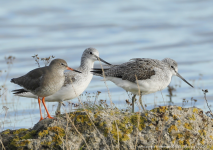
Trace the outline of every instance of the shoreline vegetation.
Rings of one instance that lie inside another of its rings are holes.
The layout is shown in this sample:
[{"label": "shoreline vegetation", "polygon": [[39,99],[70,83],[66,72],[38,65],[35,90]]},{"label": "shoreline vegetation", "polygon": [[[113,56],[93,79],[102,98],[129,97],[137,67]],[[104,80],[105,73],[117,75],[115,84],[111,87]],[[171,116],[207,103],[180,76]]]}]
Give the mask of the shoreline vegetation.
[{"label": "shoreline vegetation", "polygon": [[11,150],[20,149],[32,149],[36,150],[45,149],[74,149],[72,150],[81,149],[161,149],[166,148],[181,149],[213,149],[213,119],[210,112],[205,114],[201,109],[195,107],[185,108],[178,106],[161,106],[142,113],[131,113],[128,111],[122,111],[116,108],[112,109],[111,108],[99,109],[93,111],[89,109],[74,111],[76,112],[66,113],[58,116],[53,119],[46,119],[39,122],[31,129],[24,129],[12,130],[8,129],[0,133],[1,139],[1,149]]},{"label": "shoreline vegetation", "polygon": [[[12,130],[8,129],[0,132],[0,149],[7,150],[24,150],[31,149],[35,150],[48,149],[72,149],[70,150],[97,149],[105,150],[118,149],[172,149],[213,149],[213,114],[208,103],[206,96],[207,90],[203,90],[205,100],[209,111],[205,112],[201,109],[195,107],[196,99],[191,98],[191,107],[187,108],[183,107],[188,103],[188,100],[183,99],[182,107],[178,106],[171,106],[172,102],[172,98],[174,96],[175,87],[168,86],[168,90],[170,101],[169,106],[160,106],[143,112],[138,101],[136,103],[139,109],[137,113],[131,113],[131,102],[126,99],[127,108],[121,110],[115,107],[111,99],[110,93],[109,92],[110,104],[109,106],[105,100],[99,100],[98,97],[101,92],[97,91],[94,101],[89,98],[83,102],[78,98],[79,104],[69,103],[70,106],[75,108],[73,112],[65,113],[61,115],[57,115],[54,119],[45,119],[35,124],[33,128]],[[4,76],[5,78],[0,90],[0,96],[1,100],[6,100],[7,94],[7,88],[5,84],[15,57],[14,56],[4,57],[8,66],[8,71],[1,71],[1,76],[5,72]],[[39,58],[38,55],[32,56],[40,67],[39,61],[43,60],[46,66],[54,56],[51,56],[47,58]],[[3,120],[7,117],[7,107],[3,106],[5,113]],[[1,125],[4,129],[4,120]],[[88,95],[91,93],[87,93],[84,95]]]}]

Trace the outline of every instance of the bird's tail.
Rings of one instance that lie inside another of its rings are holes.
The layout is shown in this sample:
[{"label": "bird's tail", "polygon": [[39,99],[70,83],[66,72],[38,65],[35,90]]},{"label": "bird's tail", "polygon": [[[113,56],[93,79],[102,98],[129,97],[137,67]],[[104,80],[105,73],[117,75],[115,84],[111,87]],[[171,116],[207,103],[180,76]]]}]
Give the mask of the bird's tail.
[{"label": "bird's tail", "polygon": [[93,68],[93,70],[91,72],[95,75],[99,76],[103,76],[103,70],[104,72],[108,70],[108,69],[97,68]]},{"label": "bird's tail", "polygon": [[[16,94],[14,95],[18,94],[22,94],[28,92],[27,90],[23,89],[15,89],[17,90],[12,90],[13,94]],[[11,81],[12,83],[12,78]]]}]

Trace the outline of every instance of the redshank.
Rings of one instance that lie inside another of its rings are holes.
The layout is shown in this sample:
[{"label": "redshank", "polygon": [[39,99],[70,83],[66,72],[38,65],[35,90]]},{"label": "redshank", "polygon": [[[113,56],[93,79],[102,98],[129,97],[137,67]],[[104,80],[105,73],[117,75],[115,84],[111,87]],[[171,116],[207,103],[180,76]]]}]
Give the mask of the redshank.
[{"label": "redshank", "polygon": [[[145,58],[134,58],[136,59],[132,59],[128,62],[124,63],[120,65],[110,65],[109,68],[104,69],[105,79],[113,82],[118,86],[124,89],[133,93],[132,104],[132,112],[134,112],[134,106],[135,96],[138,95],[140,96],[139,100],[142,107],[145,111],[145,109],[142,104],[141,96],[144,95],[156,92],[162,90],[168,86],[171,81],[172,76],[177,76],[179,77],[185,82],[192,87],[194,87],[184,79],[178,72],[178,64],[173,60],[169,58],[166,58],[161,61],[160,60]],[[102,76],[103,76],[103,70],[100,68],[96,68],[92,71],[95,75]]]},{"label": "redshank", "polygon": [[[58,105],[56,112],[56,114],[60,113],[60,111],[61,105],[63,101],[73,99],[77,97],[81,94],[83,93],[83,92],[87,87],[91,81],[93,74],[90,72],[94,65],[94,62],[99,60],[109,65],[112,65],[99,57],[99,52],[94,48],[87,48],[83,53],[81,59],[81,63],[79,67],[76,69],[82,72],[81,74],[70,71],[65,73],[65,80],[64,84],[60,90],[52,95],[46,97],[45,100],[49,102],[59,102]],[[18,89],[13,91],[15,95],[23,97],[36,98],[36,95],[35,95],[31,92],[24,89]]]},{"label": "redshank", "polygon": [[12,82],[21,86],[25,88],[23,89],[32,93],[38,98],[38,102],[40,111],[40,116],[41,116],[40,120],[43,120],[42,114],[41,110],[40,97],[42,97],[42,102],[47,113],[47,117],[50,118],[52,118],[49,113],[45,104],[45,97],[49,96],[55,93],[63,86],[65,79],[64,71],[67,70],[71,70],[80,73],[82,72],[73,69],[69,67],[68,66],[65,60],[61,59],[56,59],[52,60],[49,66],[44,67],[35,69],[20,77],[11,79],[11,83]]}]

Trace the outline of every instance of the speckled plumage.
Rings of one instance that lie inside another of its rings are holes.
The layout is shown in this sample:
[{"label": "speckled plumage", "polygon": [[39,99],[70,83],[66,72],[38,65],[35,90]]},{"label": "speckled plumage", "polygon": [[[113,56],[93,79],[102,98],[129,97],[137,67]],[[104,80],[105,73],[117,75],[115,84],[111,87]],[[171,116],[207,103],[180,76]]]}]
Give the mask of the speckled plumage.
[{"label": "speckled plumage", "polygon": [[104,74],[106,75],[103,75],[103,70],[100,68],[94,68],[92,72],[96,75],[100,76],[105,77],[105,79],[113,82],[118,86],[126,90],[131,92],[135,95],[144,95],[156,92],[162,90],[168,86],[171,81],[172,76],[175,75],[179,77],[183,80],[188,84],[193,87],[193,86],[186,81],[178,72],[178,67],[177,63],[173,60],[169,58],[166,58],[161,61],[160,60],[145,58],[135,58],[133,59],[132,59],[128,62],[118,65],[112,65],[107,68],[104,69]]}]

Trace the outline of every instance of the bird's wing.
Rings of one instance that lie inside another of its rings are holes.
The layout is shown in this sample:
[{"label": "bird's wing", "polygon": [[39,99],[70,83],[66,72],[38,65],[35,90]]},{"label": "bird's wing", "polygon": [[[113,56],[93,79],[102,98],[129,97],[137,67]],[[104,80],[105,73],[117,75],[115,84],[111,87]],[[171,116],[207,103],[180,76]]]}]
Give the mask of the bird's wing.
[{"label": "bird's wing", "polygon": [[27,73],[27,74],[20,77],[11,79],[11,83],[12,82],[21,86],[25,88],[26,90],[33,91],[39,87],[41,83],[41,80],[43,76],[45,73],[45,67],[41,67],[43,68],[38,68],[31,71]]},{"label": "bird's wing", "polygon": [[132,59],[128,62],[124,63],[120,65],[117,65],[105,70],[105,75],[108,76],[120,78],[122,78],[122,80],[127,80],[133,82],[135,82],[137,78],[137,80],[144,80],[149,79],[154,75],[156,74],[155,68],[158,67],[158,68],[162,66],[159,66],[159,60],[152,59],[138,58],[134,58],[136,59]]}]

